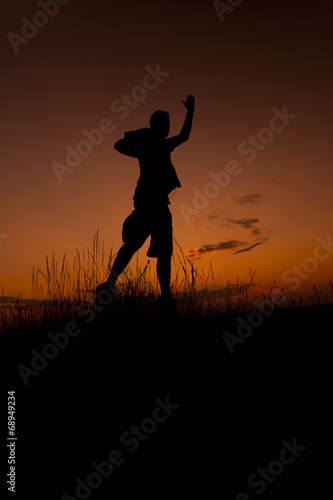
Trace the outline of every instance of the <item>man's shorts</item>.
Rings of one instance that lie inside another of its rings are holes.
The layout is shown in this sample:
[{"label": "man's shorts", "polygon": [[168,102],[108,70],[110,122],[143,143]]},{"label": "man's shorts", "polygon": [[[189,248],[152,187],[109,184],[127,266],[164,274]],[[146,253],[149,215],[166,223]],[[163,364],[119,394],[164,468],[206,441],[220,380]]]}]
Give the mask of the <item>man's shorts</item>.
[{"label": "man's shorts", "polygon": [[126,219],[123,224],[122,235],[123,242],[132,244],[136,248],[140,248],[145,242],[148,237],[151,236],[150,246],[147,253],[147,257],[157,258],[164,255],[171,256],[173,249],[172,215],[167,205],[159,207],[151,207],[149,210],[145,208],[136,208]]}]

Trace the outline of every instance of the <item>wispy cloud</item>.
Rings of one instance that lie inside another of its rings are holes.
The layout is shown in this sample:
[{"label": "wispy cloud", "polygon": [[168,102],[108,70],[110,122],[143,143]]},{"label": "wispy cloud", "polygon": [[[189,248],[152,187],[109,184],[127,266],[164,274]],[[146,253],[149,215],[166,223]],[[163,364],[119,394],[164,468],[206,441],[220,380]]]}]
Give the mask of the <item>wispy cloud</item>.
[{"label": "wispy cloud", "polygon": [[[246,231],[247,235],[244,239],[231,239],[215,244],[204,244],[197,248],[190,250],[186,255],[192,259],[199,259],[204,255],[216,252],[224,252],[236,254],[250,251],[260,245],[264,244],[269,238],[271,231],[264,228],[257,227],[261,220],[259,218],[245,217],[225,217],[225,211],[221,209],[211,210],[206,216],[206,221],[213,223],[215,230],[218,228],[229,231],[228,228],[234,231],[236,227],[238,232],[241,230]],[[239,204],[254,203],[259,201],[263,198],[263,194],[254,194],[235,199]]]},{"label": "wispy cloud", "polygon": [[258,203],[263,200],[264,195],[262,194],[250,194],[252,195],[242,196],[244,197],[235,198],[236,201],[240,204],[245,204]]},{"label": "wispy cloud", "polygon": [[221,218],[221,217],[225,216],[226,210],[224,207],[218,207],[220,208],[215,208],[212,210],[208,210],[210,211],[206,212],[205,217],[206,220],[211,221],[215,219]]},{"label": "wispy cloud", "polygon": [[254,225],[260,223],[260,219],[256,218],[240,218],[238,219],[227,219],[227,226],[237,225],[245,229],[251,229],[250,234],[250,235],[254,237],[259,237],[266,232]]},{"label": "wispy cloud", "polygon": [[221,242],[217,244],[213,244],[203,245],[201,247],[191,250],[186,255],[191,258],[199,258],[207,254],[217,252],[232,252],[233,254],[237,254],[249,251],[258,246],[264,243],[268,240],[268,237],[262,237],[252,244],[246,241],[232,240]]},{"label": "wispy cloud", "polygon": [[258,235],[262,234],[262,230],[256,227],[254,227],[251,231],[251,235],[254,236],[260,236]]},{"label": "wispy cloud", "polygon": [[258,246],[264,243],[268,240],[268,237],[262,239],[256,243],[251,245],[251,246],[236,251],[235,254],[239,254],[240,253],[249,251]]},{"label": "wispy cloud", "polygon": [[212,244],[204,245],[200,247],[190,251],[186,254],[190,257],[194,257],[201,256],[205,254],[216,252],[221,252],[225,251],[225,252],[234,250],[247,244],[246,242],[242,242],[237,240],[228,240],[230,241],[221,242],[217,244]]},{"label": "wispy cloud", "polygon": [[239,225],[247,229],[251,229],[255,227],[254,224],[260,222],[260,219],[254,218],[242,218],[238,219],[228,219],[228,222],[234,224]]}]

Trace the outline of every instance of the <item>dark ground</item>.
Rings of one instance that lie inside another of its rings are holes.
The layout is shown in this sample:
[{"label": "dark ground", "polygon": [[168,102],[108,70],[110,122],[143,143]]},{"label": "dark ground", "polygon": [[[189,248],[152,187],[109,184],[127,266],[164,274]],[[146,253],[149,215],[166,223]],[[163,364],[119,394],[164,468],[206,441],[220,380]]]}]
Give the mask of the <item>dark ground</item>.
[{"label": "dark ground", "polygon": [[[6,380],[2,392],[2,415],[6,413],[6,394],[8,390],[16,390],[16,423],[17,431],[16,452],[16,495],[11,498],[55,499],[65,498],[122,499],[134,494],[146,498],[202,497],[211,499],[302,498],[307,494],[312,498],[323,498],[320,492],[326,460],[325,455],[328,384],[325,360],[332,328],[332,307],[319,307],[278,310],[230,353],[223,337],[225,330],[235,335],[238,323],[236,317],[207,320],[179,320],[156,316],[152,321],[130,316],[114,324],[104,313],[88,325],[81,320],[81,333],[70,340],[67,346],[36,375],[30,375],[27,387],[16,369],[18,364],[31,367],[32,347],[41,353],[48,340],[45,330],[31,334],[12,334],[1,338],[2,367],[6,366]],[[157,405],[156,398],[179,406],[165,421],[156,424],[156,430],[131,453],[129,444],[120,443],[122,434],[150,417]],[[260,483],[253,487],[247,484],[249,476],[278,458],[286,440],[291,445],[296,438],[297,446],[306,447],[292,464],[286,465],[281,473],[260,493]],[[86,483],[87,476],[96,471],[91,463],[106,461],[113,450],[119,450],[125,459],[99,487],[77,496],[75,479],[79,478]],[[6,421],[1,426],[1,452],[5,451]],[[3,476],[1,490],[7,490]],[[60,327],[53,327],[52,333],[60,332]]]}]

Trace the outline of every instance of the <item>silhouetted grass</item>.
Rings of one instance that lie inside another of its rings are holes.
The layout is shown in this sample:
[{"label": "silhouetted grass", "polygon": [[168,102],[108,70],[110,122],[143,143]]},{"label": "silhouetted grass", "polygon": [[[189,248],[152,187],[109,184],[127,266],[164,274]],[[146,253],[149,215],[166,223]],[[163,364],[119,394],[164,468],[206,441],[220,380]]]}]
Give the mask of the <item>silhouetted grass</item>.
[{"label": "silhouetted grass", "polygon": [[[98,230],[93,239],[92,250],[88,246],[81,251],[77,249],[71,266],[65,253],[59,265],[54,254],[50,259],[47,255],[44,270],[34,268],[32,274],[32,284],[31,301],[25,301],[19,296],[14,303],[7,303],[2,288],[2,304],[0,301],[0,330],[28,331],[41,326],[54,325],[77,318],[77,307],[90,308],[97,285],[106,280],[109,275],[115,256],[112,247],[108,255]],[[178,316],[183,319],[197,319],[246,313],[255,309],[285,306],[300,306],[305,303],[303,297],[297,300],[294,294],[278,288],[275,282],[269,287],[263,287],[261,282],[257,285],[254,280],[256,273],[249,270],[249,282],[232,284],[228,281],[223,289],[215,284],[212,264],[206,274],[203,269],[198,270],[184,254],[177,242],[173,260],[172,294],[177,306]],[[108,308],[111,315],[118,318],[130,315],[140,318],[160,315],[157,303],[160,293],[155,268],[149,260],[143,269],[139,266],[137,253],[136,262],[121,275],[117,284],[117,292]],[[314,284],[314,296],[308,296],[312,304],[320,304],[322,300],[321,295]],[[327,303],[333,291],[333,285],[330,280],[331,292],[326,298]]]}]

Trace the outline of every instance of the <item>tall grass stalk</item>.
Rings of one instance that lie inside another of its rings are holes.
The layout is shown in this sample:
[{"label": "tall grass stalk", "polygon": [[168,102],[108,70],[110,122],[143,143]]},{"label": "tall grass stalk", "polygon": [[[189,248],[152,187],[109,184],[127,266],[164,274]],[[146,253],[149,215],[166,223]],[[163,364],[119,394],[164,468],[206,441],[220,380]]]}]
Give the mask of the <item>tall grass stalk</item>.
[{"label": "tall grass stalk", "polygon": [[[77,314],[77,306],[83,303],[89,306],[93,301],[96,287],[108,278],[115,256],[112,246],[107,255],[104,241],[100,240],[99,229],[93,237],[92,248],[86,247],[80,252],[77,248],[71,266],[65,252],[59,264],[54,253],[50,259],[47,255],[44,269],[34,268],[32,274],[31,300],[26,302],[19,295],[14,303],[6,303],[3,289],[0,304],[0,329],[28,330],[43,324],[53,324],[75,318]],[[275,281],[265,294],[261,282],[255,283],[256,272],[249,271],[249,283],[239,282],[238,276],[235,285],[228,280],[225,287],[221,288],[215,282],[213,267],[211,263],[207,272],[197,269],[192,261],[186,257],[176,239],[176,250],[173,256],[173,274],[171,286],[172,292],[180,317],[185,318],[199,318],[210,316],[246,313],[259,307],[278,307],[283,301],[284,305],[296,305],[296,299],[290,292],[288,297],[282,288],[277,295]],[[137,254],[134,271],[130,266],[119,278],[116,293],[111,305],[114,314],[153,314],[157,313],[156,300],[159,296],[159,287],[155,269],[149,259],[144,268],[140,268]],[[314,303],[320,303],[321,295],[314,285],[314,296],[309,298]],[[333,294],[333,285],[330,280],[331,291]],[[298,304],[302,305],[303,297]],[[331,299],[329,293],[327,300]]]}]

